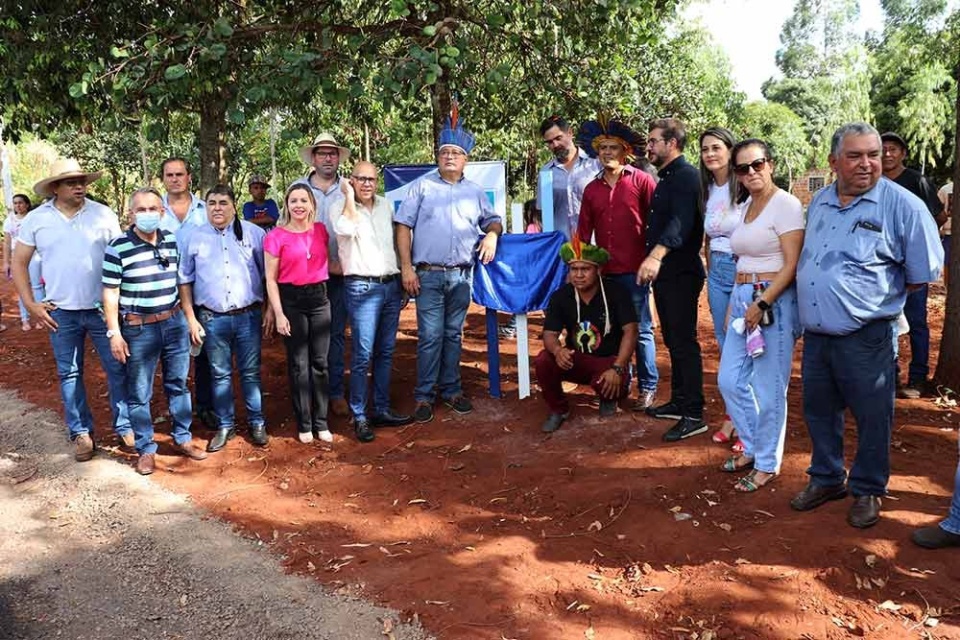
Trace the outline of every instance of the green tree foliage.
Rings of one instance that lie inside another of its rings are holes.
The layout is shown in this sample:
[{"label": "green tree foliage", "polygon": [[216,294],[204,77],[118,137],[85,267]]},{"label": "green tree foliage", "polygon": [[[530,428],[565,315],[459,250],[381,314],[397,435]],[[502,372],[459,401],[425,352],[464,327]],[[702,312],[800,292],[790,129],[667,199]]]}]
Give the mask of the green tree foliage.
[{"label": "green tree foliage", "polygon": [[745,104],[739,124],[734,129],[740,139],[751,137],[759,138],[768,143],[775,161],[775,177],[792,186],[793,179],[808,169],[811,155],[811,148],[806,135],[803,120],[787,106],[778,103],[757,101]]}]

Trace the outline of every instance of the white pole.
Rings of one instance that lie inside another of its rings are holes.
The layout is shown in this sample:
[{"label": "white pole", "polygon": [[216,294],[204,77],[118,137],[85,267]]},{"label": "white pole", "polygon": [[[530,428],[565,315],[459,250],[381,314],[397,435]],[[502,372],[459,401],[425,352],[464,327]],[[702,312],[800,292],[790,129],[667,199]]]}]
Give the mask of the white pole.
[{"label": "white pole", "polygon": [[[528,337],[528,319],[526,314],[516,314],[517,361],[519,398],[523,399],[530,396],[530,361]],[[512,226],[512,233],[524,234],[523,205],[514,201],[511,208]]]}]

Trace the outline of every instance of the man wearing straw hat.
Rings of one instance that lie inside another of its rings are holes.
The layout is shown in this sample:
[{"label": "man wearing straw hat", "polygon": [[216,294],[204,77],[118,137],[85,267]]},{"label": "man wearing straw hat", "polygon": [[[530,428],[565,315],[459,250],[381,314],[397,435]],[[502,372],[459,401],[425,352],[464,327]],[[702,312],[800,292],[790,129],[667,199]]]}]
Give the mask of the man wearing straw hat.
[{"label": "man wearing straw hat", "polygon": [[[125,447],[134,448],[134,438],[128,413],[124,366],[113,358],[105,321],[100,305],[102,291],[101,268],[106,246],[112,238],[122,235],[118,219],[112,210],[86,197],[88,185],[100,178],[102,171],[84,172],[76,160],[62,158],[55,161],[48,176],[33,187],[39,195],[50,199],[35,209],[24,223],[18,241],[13,264],[13,278],[17,291],[34,320],[48,329],[57,367],[69,436],[74,443],[76,461],[86,461],[94,456],[93,418],[83,381],[85,342],[89,334],[107,377],[113,426]],[[41,254],[42,274],[46,287],[46,299],[39,301],[34,299],[27,266],[35,252]]]},{"label": "man wearing straw hat", "polygon": [[339,261],[337,236],[330,217],[330,209],[335,202],[342,203],[344,197],[339,184],[343,179],[339,173],[340,164],[350,158],[349,150],[339,144],[331,132],[322,132],[308,145],[301,148],[300,159],[311,168],[310,174],[290,184],[306,184],[313,192],[317,207],[317,220],[325,225],[329,238],[328,255],[329,279],[327,283],[327,293],[331,306],[331,334],[328,354],[330,407],[333,414],[344,417],[350,413],[345,397],[344,368],[345,332],[348,318],[342,266]]}]

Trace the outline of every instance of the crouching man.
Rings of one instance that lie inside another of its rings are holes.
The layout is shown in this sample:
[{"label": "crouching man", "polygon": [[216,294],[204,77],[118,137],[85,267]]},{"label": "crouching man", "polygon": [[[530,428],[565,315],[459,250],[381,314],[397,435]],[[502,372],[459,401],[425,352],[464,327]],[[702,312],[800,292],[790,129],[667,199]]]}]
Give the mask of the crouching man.
[{"label": "crouching man", "polygon": [[[562,382],[567,381],[591,385],[600,397],[600,416],[615,414],[618,401],[628,394],[629,380],[626,369],[635,348],[638,331],[638,322],[630,294],[617,283],[601,279],[600,269],[610,257],[604,249],[581,242],[575,237],[561,247],[560,256],[570,267],[570,280],[551,295],[544,323],[544,349],[537,358],[535,364],[538,382],[551,413],[542,427],[543,432],[552,432],[558,429],[569,414],[569,403],[562,388]],[[566,334],[562,343],[561,332]]]}]

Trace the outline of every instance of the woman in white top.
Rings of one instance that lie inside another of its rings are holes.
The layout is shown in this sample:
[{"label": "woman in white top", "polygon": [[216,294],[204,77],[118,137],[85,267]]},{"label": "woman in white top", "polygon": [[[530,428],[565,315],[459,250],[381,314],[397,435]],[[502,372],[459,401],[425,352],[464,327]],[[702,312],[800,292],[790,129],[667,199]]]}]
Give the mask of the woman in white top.
[{"label": "woman in white top", "polygon": [[[733,178],[731,170],[731,151],[735,144],[735,138],[729,130],[721,127],[710,127],[700,135],[700,171],[702,192],[704,200],[704,253],[706,260],[708,301],[718,347],[722,351],[725,333],[726,316],[736,273],[736,266],[729,239],[740,222],[740,212],[737,206],[738,182]],[[720,444],[726,444],[734,438],[734,426],[728,414],[722,427],[713,434],[713,441]]]},{"label": "woman in white top", "polygon": [[[775,478],[782,462],[787,411],[786,396],[791,373],[794,347],[800,331],[795,284],[796,267],[804,239],[804,222],[801,203],[792,195],[779,189],[773,182],[773,163],[767,143],[751,138],[738,143],[732,150],[734,173],[750,196],[742,206],[742,221],[729,239],[737,260],[736,284],[730,299],[729,318],[718,378],[718,383],[728,411],[737,427],[744,451],[727,459],[721,469],[728,472],[753,469],[736,483],[735,489],[745,492],[755,491]],[[746,348],[746,336],[759,324],[766,345],[762,354],[751,356]],[[737,319],[741,319],[746,328],[742,334],[737,332]]]},{"label": "woman in white top", "polygon": [[[32,205],[29,197],[23,194],[15,194],[13,198],[13,212],[5,219],[3,227],[4,241],[3,269],[8,278],[10,277],[13,252],[16,246],[21,227],[26,219]],[[42,286],[40,282],[40,262],[39,253],[35,253],[29,265],[30,280],[34,290],[34,295],[37,301],[43,300]],[[20,313],[22,330],[27,331],[31,329],[30,316],[22,301],[18,300]],[[41,328],[39,324],[36,328]]]}]

